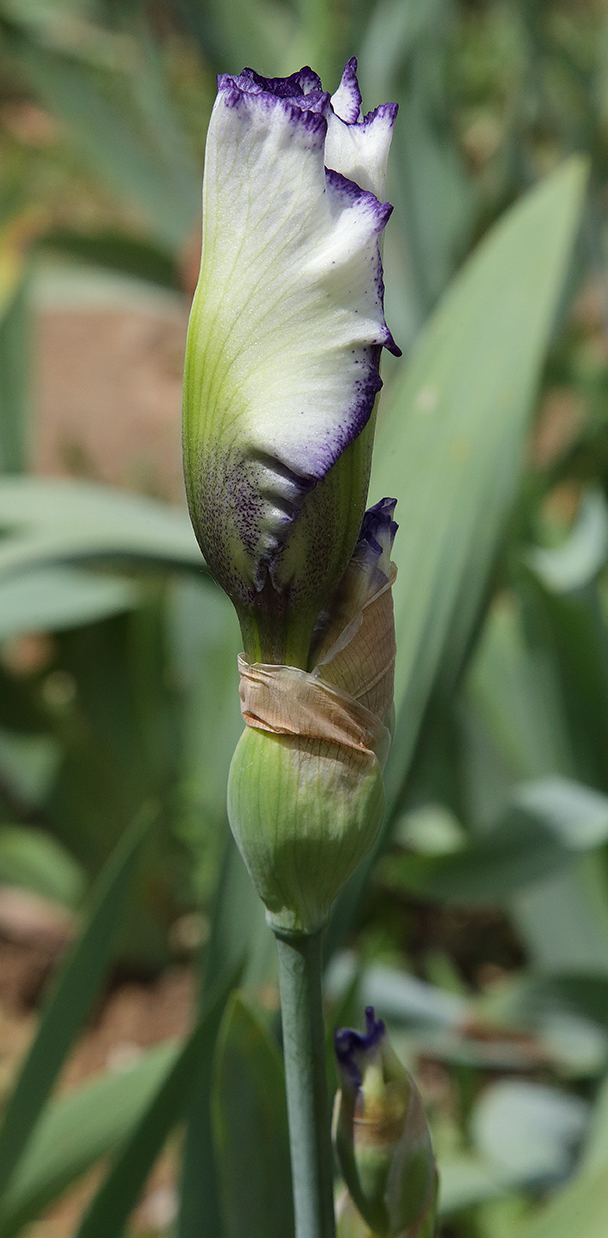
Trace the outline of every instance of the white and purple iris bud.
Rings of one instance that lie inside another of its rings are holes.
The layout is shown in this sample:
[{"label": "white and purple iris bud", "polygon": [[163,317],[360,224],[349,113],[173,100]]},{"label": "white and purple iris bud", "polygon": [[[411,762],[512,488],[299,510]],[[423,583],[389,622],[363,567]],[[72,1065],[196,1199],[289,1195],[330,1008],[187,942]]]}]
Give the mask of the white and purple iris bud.
[{"label": "white and purple iris bud", "polygon": [[335,1031],[335,1051],[341,1083],[334,1110],[334,1140],[340,1168],[350,1196],[366,1223],[378,1238],[432,1238],[436,1223],[437,1172],[425,1110],[416,1085],[391,1048],[383,1021],[376,1018],[372,1006],[365,1011],[365,1032],[342,1029]]},{"label": "white and purple iris bud", "polygon": [[248,68],[237,77],[221,75],[208,133],[203,194],[203,238],[200,275],[193,303],[187,343],[184,391],[184,457],[189,506],[195,531],[210,568],[237,608],[247,656],[268,663],[287,663],[309,669],[310,642],[317,618],[347,567],[361,525],[368,485],[376,397],[381,385],[379,366],[382,347],[398,352],[384,318],[380,239],[392,208],[383,200],[387,159],[397,107],[388,103],[362,119],[355,60],[349,62],[334,98],[324,91],[317,75],[307,68],[285,79],[265,79]]}]

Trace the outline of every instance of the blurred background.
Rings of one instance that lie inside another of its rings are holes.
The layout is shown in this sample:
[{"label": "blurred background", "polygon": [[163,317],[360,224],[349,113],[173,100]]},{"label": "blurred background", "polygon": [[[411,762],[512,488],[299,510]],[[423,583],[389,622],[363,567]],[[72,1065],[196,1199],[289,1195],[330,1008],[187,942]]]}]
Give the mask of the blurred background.
[{"label": "blurred background", "polygon": [[[205,572],[185,511],[181,473],[180,400],[185,333],[200,251],[200,193],[206,129],[219,72],[285,75],[310,62],[334,91],[346,58],[357,55],[365,112],[388,99],[399,103],[387,193],[395,209],[385,237],[386,314],[404,359],[386,358],[380,419],[399,416],[404,423],[397,558],[403,583],[403,629],[419,615],[420,638],[401,646],[406,725],[398,729],[389,775],[389,810],[382,844],[338,906],[327,942],[328,1023],[360,1022],[364,1003],[373,1001],[424,1093],[443,1176],[442,1238],[602,1238],[608,1213],[608,434],[608,4],[599,0],[0,0],[0,1100],[7,1097],[35,1032],[45,983],[77,933],[90,885],[143,804],[156,819],[129,898],[103,992],[59,1079],[60,1097],[102,1076],[134,1078],[152,1047],[188,1031],[202,982],[233,932],[248,944],[243,990],[265,1036],[278,1040],[278,999],[272,942],[230,844],[225,813],[227,767],[241,728],[235,667],[240,638],[231,606]],[[473,290],[469,254],[492,244],[498,219],[572,154],[587,156],[590,179],[573,246],[548,219],[538,241],[520,234]],[[59,1173],[1,1233],[70,1238],[102,1178],[99,1159],[126,1135],[120,1124]],[[188,1236],[178,1199],[183,1132],[178,1123],[126,1233]],[[446,354],[465,394],[431,433]],[[560,271],[543,301],[534,263],[542,243]],[[501,403],[483,369],[514,381],[519,411]],[[448,459],[468,465],[464,489],[449,492]],[[499,309],[512,297],[519,335],[501,331]],[[224,1238],[245,1235],[224,1202]],[[432,579],[419,570],[439,545],[442,555]]]}]

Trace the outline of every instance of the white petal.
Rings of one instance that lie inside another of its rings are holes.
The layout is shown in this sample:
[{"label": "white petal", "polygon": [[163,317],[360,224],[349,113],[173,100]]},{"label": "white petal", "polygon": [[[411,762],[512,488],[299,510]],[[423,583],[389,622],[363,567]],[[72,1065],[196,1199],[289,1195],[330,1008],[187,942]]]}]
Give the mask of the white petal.
[{"label": "white petal", "polygon": [[387,165],[395,118],[397,113],[397,105],[388,103],[380,106],[357,124],[347,124],[334,111],[329,115],[325,154],[326,166],[337,171],[383,201],[385,192]]},{"label": "white petal", "polygon": [[356,74],[357,60],[353,57],[347,63],[344,70],[340,85],[335,93],[331,98],[331,104],[336,115],[349,124],[353,124],[359,121],[362,99]]},{"label": "white petal", "polygon": [[205,174],[201,276],[192,311],[186,380],[186,405],[201,410],[197,434],[207,494],[215,488],[218,521],[225,520],[219,508],[227,509],[254,563],[272,565],[304,497],[366,425],[379,385],[378,362],[381,345],[394,346],[384,319],[378,238],[392,209],[323,165],[326,124],[320,92],[313,90],[316,112],[303,111],[301,101],[241,90],[231,82],[220,90],[209,128]]}]

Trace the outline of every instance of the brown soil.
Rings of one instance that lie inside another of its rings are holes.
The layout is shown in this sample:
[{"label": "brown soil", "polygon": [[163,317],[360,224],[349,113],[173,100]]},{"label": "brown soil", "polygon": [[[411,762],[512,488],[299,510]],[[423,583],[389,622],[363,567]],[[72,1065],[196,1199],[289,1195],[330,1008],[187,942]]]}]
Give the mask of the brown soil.
[{"label": "brown soil", "polygon": [[[177,967],[169,970],[154,983],[127,982],[118,984],[105,998],[96,1016],[70,1056],[59,1083],[58,1092],[70,1091],[96,1075],[127,1071],[148,1048],[172,1037],[183,1037],[188,1030],[193,1007],[195,982],[192,968]],[[0,1104],[10,1092],[20,1065],[35,1033],[39,1015],[32,1007],[60,954],[57,937],[51,935],[46,941],[38,926],[28,941],[21,929],[12,940],[10,929],[6,925],[0,940]],[[134,1234],[162,1232],[173,1217],[176,1205],[175,1181],[177,1168],[176,1149],[174,1140],[155,1167],[141,1203],[133,1217],[131,1229]],[[103,1165],[95,1169],[28,1230],[28,1238],[72,1238],[83,1211],[103,1177]]]},{"label": "brown soil", "polygon": [[178,502],[183,500],[181,453],[181,390],[187,307],[152,297],[148,309],[117,305],[42,309],[37,316],[35,408],[37,420],[33,458],[34,470],[43,474],[80,476],[124,486]]}]

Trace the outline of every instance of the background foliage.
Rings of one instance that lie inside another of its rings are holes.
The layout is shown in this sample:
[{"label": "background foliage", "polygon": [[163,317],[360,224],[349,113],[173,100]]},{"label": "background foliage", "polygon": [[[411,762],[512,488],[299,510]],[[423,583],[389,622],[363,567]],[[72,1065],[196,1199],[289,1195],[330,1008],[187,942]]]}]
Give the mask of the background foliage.
[{"label": "background foliage", "polygon": [[[206,575],[183,509],[80,479],[49,480],[31,475],[35,421],[32,293],[44,264],[121,273],[185,300],[192,290],[187,257],[196,241],[204,137],[218,71],[284,74],[309,61],[335,89],[344,61],[356,52],[366,109],[390,98],[400,103],[388,188],[395,210],[386,238],[387,316],[405,358],[387,360],[371,498],[397,495],[397,731],[387,775],[389,807],[381,839],[336,906],[327,941],[327,1025],[358,1022],[368,1001],[388,1020],[396,1048],[418,1076],[430,1114],[442,1176],[443,1238],[604,1238],[608,1193],[608,290],[605,248],[608,162],[608,9],[597,0],[163,0],[0,0],[0,640],[0,882],[35,892],[79,915],[83,928],[43,1006],[39,1031],[0,1127],[0,1235],[18,1234],[87,1169],[109,1153],[104,1179],[77,1234],[121,1233],[166,1138],[182,1140],[179,1215],[169,1232],[179,1238],[286,1238],[292,1227],[282,1067],[278,1047],[273,948],[258,904],[229,838],[224,805],[228,764],[240,727],[235,671],[239,639],[230,605]],[[52,1089],[112,967],[155,976],[176,953],[170,926],[193,911],[198,918],[200,1007],[189,1040],[149,1050],[123,1077],[105,1076],[63,1096]],[[57,122],[48,143],[31,145],[14,125],[15,108],[31,106]],[[15,640],[34,632],[45,654],[25,673],[14,660]]]}]

